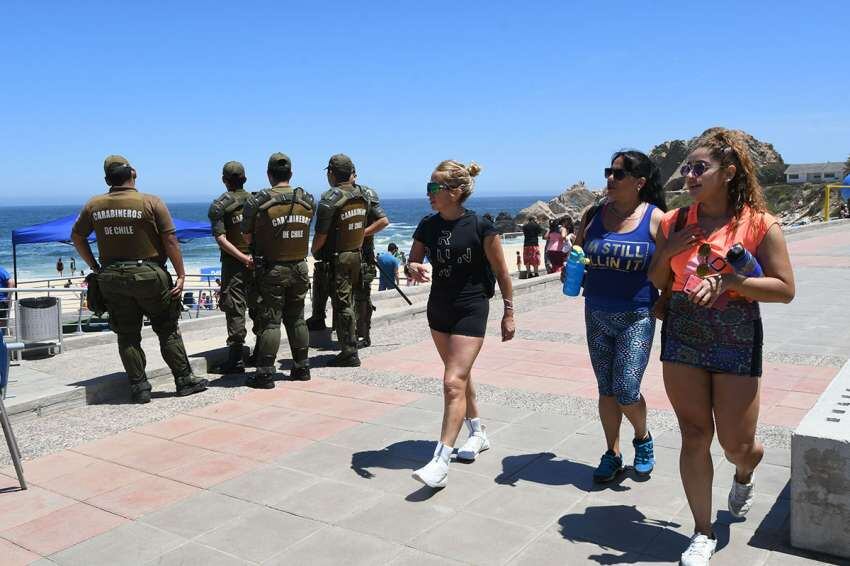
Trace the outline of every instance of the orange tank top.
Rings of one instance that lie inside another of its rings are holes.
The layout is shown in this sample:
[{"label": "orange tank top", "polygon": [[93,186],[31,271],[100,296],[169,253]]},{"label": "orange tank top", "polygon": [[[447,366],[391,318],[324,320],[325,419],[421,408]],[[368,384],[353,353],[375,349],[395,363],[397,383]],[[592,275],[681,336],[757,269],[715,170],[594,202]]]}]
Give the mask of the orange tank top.
[{"label": "orange tank top", "polygon": [[[754,212],[748,205],[737,220],[734,219],[714,232],[704,241],[711,245],[711,253],[707,260],[710,274],[734,272],[732,268],[725,260],[726,254],[730,247],[736,243],[740,243],[755,256],[766,233],[778,220],[768,213]],[[682,291],[688,278],[696,273],[697,268],[701,261],[698,255],[698,246],[694,246],[670,259],[670,266],[674,276],[673,291]],[[677,211],[673,210],[665,214],[661,221],[661,228],[664,236],[668,237],[675,222]],[[685,226],[698,224],[699,205],[691,205]],[[741,295],[732,291],[727,291],[728,299],[742,299]]]}]

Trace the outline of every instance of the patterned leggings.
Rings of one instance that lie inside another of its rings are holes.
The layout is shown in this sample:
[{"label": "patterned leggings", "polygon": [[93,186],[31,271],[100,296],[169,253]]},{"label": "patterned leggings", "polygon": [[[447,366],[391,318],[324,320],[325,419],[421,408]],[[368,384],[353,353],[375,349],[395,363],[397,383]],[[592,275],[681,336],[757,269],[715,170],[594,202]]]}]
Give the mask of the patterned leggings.
[{"label": "patterned leggings", "polygon": [[614,312],[593,309],[586,305],[585,316],[587,340],[591,361],[598,383],[599,394],[603,396],[616,396],[618,403],[622,405],[629,405],[639,401],[641,380],[648,363],[655,330],[655,320],[647,308],[640,308],[634,311]]}]

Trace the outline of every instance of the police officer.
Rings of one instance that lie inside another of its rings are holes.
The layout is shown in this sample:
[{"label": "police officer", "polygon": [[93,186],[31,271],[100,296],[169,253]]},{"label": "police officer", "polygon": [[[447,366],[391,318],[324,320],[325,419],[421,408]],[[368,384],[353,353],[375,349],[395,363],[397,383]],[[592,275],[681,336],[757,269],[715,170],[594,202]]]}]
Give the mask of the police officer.
[{"label": "police officer", "polygon": [[372,284],[377,274],[376,260],[374,244],[374,234],[385,228],[390,222],[381,206],[377,192],[372,188],[354,183],[354,187],[359,187],[363,192],[367,202],[367,228],[371,229],[370,235],[365,236],[362,248],[361,279],[360,284],[354,290],[357,335],[359,348],[369,347],[371,343],[370,331],[372,314],[375,309],[371,301],[371,292]]},{"label": "police officer", "polygon": [[327,176],[331,189],[322,194],[317,211],[317,220],[312,247],[312,252],[316,258],[329,263],[332,273],[331,295],[334,313],[334,322],[337,338],[341,345],[341,352],[328,365],[340,367],[355,367],[361,364],[357,353],[356,326],[353,292],[360,285],[361,259],[361,247],[365,237],[373,234],[379,226],[377,222],[367,226],[369,201],[363,189],[354,183],[356,173],[353,162],[344,153],[331,156],[327,170]]},{"label": "police officer", "polygon": [[208,214],[212,228],[212,232],[221,250],[222,276],[220,307],[226,313],[228,357],[226,362],[218,368],[223,373],[243,373],[245,366],[243,359],[243,348],[246,336],[245,314],[247,307],[247,284],[254,266],[248,245],[241,232],[241,224],[244,204],[250,195],[244,188],[246,177],[243,165],[236,161],[230,161],[223,166],[222,179],[227,191],[212,202]]},{"label": "police officer", "polygon": [[[161,354],[173,373],[178,397],[206,390],[208,382],[193,375],[177,323],[182,309],[181,296],[185,279],[184,265],[172,218],[165,204],[156,196],[138,192],[135,187],[136,171],[124,157],[111,154],[104,162],[105,179],[110,188],[108,193],[93,197],[84,206],[72,230],[72,240],[80,256],[94,271],[108,311],[110,327],[117,335],[120,356],[129,380],[132,399],[139,403],[149,403],[151,387],[145,373],[145,355],[140,345],[143,316],[147,316],[159,340]],[[87,239],[94,229],[102,268],[95,259]],[[178,277],[173,281],[165,266],[166,257],[170,260]]]},{"label": "police officer", "polygon": [[293,362],[290,379],[310,380],[310,373],[308,355],[309,335],[304,318],[304,303],[309,287],[309,277],[306,259],[309,242],[309,227],[315,208],[314,198],[300,187],[292,188],[289,183],[292,175],[291,161],[284,153],[274,153],[269,159],[267,171],[271,187],[258,192],[248,198],[244,208],[241,229],[247,243],[254,246],[255,284],[257,288],[257,314],[259,330],[257,340],[256,372],[245,384],[255,388],[274,388],[275,363],[280,341],[280,322],[282,317],[290,346]]}]

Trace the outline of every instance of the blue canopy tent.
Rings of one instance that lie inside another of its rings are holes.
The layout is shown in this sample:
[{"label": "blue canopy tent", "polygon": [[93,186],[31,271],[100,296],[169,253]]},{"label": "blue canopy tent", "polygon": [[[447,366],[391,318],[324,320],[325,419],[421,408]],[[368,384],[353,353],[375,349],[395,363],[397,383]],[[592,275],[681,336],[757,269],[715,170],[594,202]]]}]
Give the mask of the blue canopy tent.
[{"label": "blue canopy tent", "polygon": [[[14,277],[17,282],[16,247],[19,244],[58,242],[71,243],[70,238],[71,230],[78,215],[73,214],[47,222],[12,230],[13,264]],[[181,241],[203,237],[212,237],[210,224],[206,222],[196,222],[173,218],[176,229],[177,238]],[[95,242],[94,232],[88,238],[90,242]]]}]

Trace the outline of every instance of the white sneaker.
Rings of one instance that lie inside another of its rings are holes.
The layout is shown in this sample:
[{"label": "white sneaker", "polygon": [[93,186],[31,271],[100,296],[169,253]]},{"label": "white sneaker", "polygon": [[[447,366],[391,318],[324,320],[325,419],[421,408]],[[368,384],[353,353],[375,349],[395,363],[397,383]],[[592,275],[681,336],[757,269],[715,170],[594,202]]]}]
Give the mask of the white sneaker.
[{"label": "white sneaker", "polygon": [[466,461],[474,461],[479,453],[490,448],[490,444],[486,434],[486,426],[481,425],[481,431],[472,432],[462,447],[457,451],[457,459]]},{"label": "white sneaker", "polygon": [[447,484],[447,480],[449,464],[449,458],[453,448],[444,445],[440,442],[438,442],[433,459],[426,465],[413,472],[412,477],[431,488],[444,488]]},{"label": "white sneaker", "polygon": [[732,486],[729,493],[728,500],[728,509],[731,515],[736,518],[743,518],[748,512],[753,502],[754,496],[754,483],[752,477],[748,484],[738,483],[733,474],[733,479]]},{"label": "white sneaker", "polygon": [[717,542],[716,538],[711,538],[703,534],[697,533],[692,536],[689,546],[681,556],[680,563],[681,566],[707,566],[711,557],[714,553],[716,548]]}]

